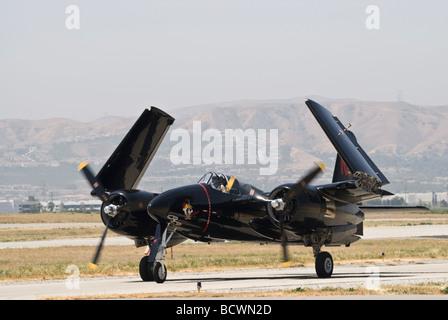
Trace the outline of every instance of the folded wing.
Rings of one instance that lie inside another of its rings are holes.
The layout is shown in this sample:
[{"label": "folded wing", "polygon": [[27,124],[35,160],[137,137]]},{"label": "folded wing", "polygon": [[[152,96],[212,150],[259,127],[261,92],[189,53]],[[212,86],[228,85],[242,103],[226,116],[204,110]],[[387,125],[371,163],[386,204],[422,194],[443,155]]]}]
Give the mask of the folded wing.
[{"label": "folded wing", "polygon": [[329,111],[319,104],[311,100],[306,100],[306,103],[312,113],[337,151],[339,155],[352,174],[358,173],[357,172],[366,174],[376,179],[381,186],[389,183],[387,179],[361,147],[358,143],[354,134],[345,127],[338,118],[333,116]]},{"label": "folded wing", "polygon": [[105,189],[110,191],[115,190],[126,190],[135,189],[139,183],[162,141],[172,123],[174,122],[174,118],[158,108],[152,107],[150,110],[146,109],[116,149],[97,175],[97,179],[102,182]]}]

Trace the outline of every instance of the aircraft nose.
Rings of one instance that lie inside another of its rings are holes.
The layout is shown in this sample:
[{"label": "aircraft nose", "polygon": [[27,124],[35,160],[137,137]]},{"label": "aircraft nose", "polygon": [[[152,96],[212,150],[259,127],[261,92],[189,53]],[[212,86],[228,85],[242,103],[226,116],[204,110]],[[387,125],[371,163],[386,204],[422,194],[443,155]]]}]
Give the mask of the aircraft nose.
[{"label": "aircraft nose", "polygon": [[162,221],[167,219],[167,215],[170,209],[170,202],[168,198],[163,195],[159,195],[149,202],[147,209],[148,213],[152,218],[158,222]]}]

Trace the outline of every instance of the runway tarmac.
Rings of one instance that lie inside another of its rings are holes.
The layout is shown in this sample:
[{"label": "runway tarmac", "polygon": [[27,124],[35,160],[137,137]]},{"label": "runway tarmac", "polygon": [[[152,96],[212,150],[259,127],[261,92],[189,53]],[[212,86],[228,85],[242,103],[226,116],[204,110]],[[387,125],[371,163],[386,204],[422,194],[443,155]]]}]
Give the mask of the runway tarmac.
[{"label": "runway tarmac", "polygon": [[[162,284],[141,281],[139,276],[92,278],[79,278],[71,276],[63,280],[0,283],[0,299],[35,299],[49,297],[63,297],[93,295],[131,294],[138,293],[197,293],[197,283],[201,281],[202,287],[201,292],[220,293],[254,292],[278,290],[293,290],[299,288],[307,288],[320,289],[324,287],[330,287],[353,288],[361,286],[374,290],[378,290],[385,285],[420,283],[431,282],[448,282],[448,260],[430,260],[413,263],[386,264],[388,263],[348,265],[336,265],[332,277],[328,279],[321,279],[316,276],[314,267],[261,269],[252,269],[211,272],[169,272],[166,282]],[[448,295],[439,295],[437,299],[448,299]]]},{"label": "runway tarmac", "polygon": [[[389,238],[393,239],[406,238],[448,238],[448,225],[436,225],[397,226],[388,226],[370,227],[364,229],[364,235],[361,239],[369,240],[384,239]],[[1,242],[0,245],[0,249],[17,248],[30,248],[49,247],[72,246],[97,246],[100,238],[83,238],[77,239],[71,238],[69,239],[57,239],[51,240],[29,241]],[[133,241],[125,237],[119,236],[108,237],[105,242],[105,245],[134,245]],[[63,225],[67,227],[69,223]],[[11,225],[9,228],[13,228]]]},{"label": "runway tarmac", "polygon": [[[448,282],[448,260],[428,260],[415,263],[403,263],[391,265],[384,263],[372,265],[336,265],[331,279],[320,279],[316,276],[314,267],[279,269],[259,269],[193,273],[185,272],[168,272],[168,277],[166,282],[162,284],[157,284],[153,282],[142,282],[138,275],[129,277],[87,278],[76,276],[76,267],[67,275],[67,279],[0,283],[0,299],[35,299],[49,297],[67,297],[72,296],[116,294],[183,292],[197,292],[197,282],[202,282],[202,292],[228,292],[281,290],[301,288],[309,288],[336,287],[349,288],[361,286],[369,286],[375,288],[388,284],[402,284],[431,282]],[[363,239],[369,240],[391,238],[448,238],[448,225],[419,225],[417,226],[405,226],[375,227],[365,228]],[[63,239],[40,241],[6,242],[0,244],[0,249],[13,248],[22,248],[53,247],[70,245],[79,246],[97,246],[99,239],[95,238],[85,239]],[[133,241],[123,237],[107,237],[104,245],[133,245]],[[436,298],[448,299],[448,295],[441,295]]]}]

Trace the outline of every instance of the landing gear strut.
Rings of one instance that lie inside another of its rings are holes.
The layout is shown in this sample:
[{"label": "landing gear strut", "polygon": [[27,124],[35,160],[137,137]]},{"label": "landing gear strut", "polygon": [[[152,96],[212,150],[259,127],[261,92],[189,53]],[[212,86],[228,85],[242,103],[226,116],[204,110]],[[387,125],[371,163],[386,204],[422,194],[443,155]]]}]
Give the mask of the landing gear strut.
[{"label": "landing gear strut", "polygon": [[[166,280],[167,276],[167,269],[165,265],[162,261],[165,257],[164,252],[168,242],[169,242],[176,229],[180,224],[175,216],[168,216],[169,222],[161,233],[162,228],[161,224],[158,224],[156,230],[154,240],[151,246],[149,256],[145,256],[140,260],[139,269],[140,276],[143,281],[154,281],[157,283],[162,283]],[[168,231],[170,233],[168,237],[167,236]]]}]

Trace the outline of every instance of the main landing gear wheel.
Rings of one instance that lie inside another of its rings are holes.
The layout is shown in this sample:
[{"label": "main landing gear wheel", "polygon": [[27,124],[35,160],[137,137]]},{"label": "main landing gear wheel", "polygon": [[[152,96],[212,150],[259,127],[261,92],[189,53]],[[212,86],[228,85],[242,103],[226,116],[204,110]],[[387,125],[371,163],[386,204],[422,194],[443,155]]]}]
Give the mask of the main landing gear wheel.
[{"label": "main landing gear wheel", "polygon": [[146,256],[144,256],[140,261],[139,268],[139,272],[140,276],[143,281],[154,281],[152,266],[148,261],[148,257]]},{"label": "main landing gear wheel", "polygon": [[333,260],[331,254],[327,252],[321,252],[317,254],[315,261],[315,269],[317,274],[319,278],[330,278],[332,274],[333,270]]},{"label": "main landing gear wheel", "polygon": [[166,267],[162,261],[156,261],[152,263],[148,261],[148,257],[144,256],[140,261],[139,268],[139,272],[140,276],[143,281],[154,281],[157,283],[163,283],[166,279],[167,275],[167,271]]},{"label": "main landing gear wheel", "polygon": [[155,282],[158,283],[162,283],[166,280],[167,274],[167,270],[163,262],[159,261],[156,261],[154,264],[153,271],[153,277]]}]

